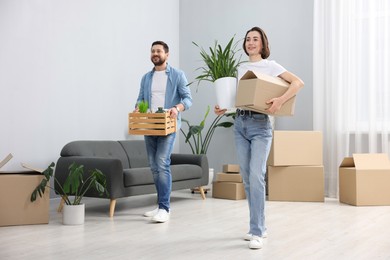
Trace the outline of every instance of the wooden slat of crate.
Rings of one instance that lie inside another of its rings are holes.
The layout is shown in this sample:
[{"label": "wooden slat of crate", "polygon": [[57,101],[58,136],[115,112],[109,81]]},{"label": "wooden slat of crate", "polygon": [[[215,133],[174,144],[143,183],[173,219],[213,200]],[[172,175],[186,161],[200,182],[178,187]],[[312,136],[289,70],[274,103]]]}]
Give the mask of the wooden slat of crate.
[{"label": "wooden slat of crate", "polygon": [[176,119],[171,119],[168,113],[129,113],[129,134],[138,135],[146,135],[165,136],[176,131]]}]

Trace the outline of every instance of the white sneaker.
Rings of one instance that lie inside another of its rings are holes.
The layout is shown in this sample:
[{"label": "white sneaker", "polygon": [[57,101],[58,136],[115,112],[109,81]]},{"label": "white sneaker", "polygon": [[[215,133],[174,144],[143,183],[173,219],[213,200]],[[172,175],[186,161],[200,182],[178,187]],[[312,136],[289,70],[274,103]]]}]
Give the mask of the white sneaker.
[{"label": "white sneaker", "polygon": [[263,245],[262,237],[254,236],[252,236],[252,238],[249,243],[249,248],[252,249],[261,249]]},{"label": "white sneaker", "polygon": [[[253,235],[249,233],[248,233],[244,235],[244,240],[249,241],[252,239]],[[262,236],[262,238],[266,238],[268,237],[268,233],[266,232],[264,232]]]},{"label": "white sneaker", "polygon": [[158,209],[158,210],[157,214],[153,216],[151,220],[158,223],[163,223],[169,220],[170,216],[170,213],[168,212],[164,209]]},{"label": "white sneaker", "polygon": [[146,217],[151,217],[155,216],[158,212],[159,208],[157,207],[156,209],[149,211],[146,212],[142,215]]}]

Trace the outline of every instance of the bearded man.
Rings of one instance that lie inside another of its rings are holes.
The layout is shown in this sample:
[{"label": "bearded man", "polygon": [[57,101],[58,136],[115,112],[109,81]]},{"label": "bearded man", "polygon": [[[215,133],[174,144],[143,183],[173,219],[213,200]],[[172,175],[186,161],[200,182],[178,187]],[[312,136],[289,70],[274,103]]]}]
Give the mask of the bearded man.
[{"label": "bearded man", "polygon": [[138,104],[143,101],[147,101],[152,112],[156,111],[158,107],[162,107],[169,113],[171,118],[177,118],[177,131],[166,136],[144,136],[147,151],[149,164],[152,172],[158,198],[158,206],[153,210],[144,213],[144,217],[151,217],[152,222],[162,223],[168,221],[170,217],[170,197],[172,185],[172,181],[170,165],[170,159],[176,137],[176,133],[179,132],[181,124],[181,112],[189,109],[192,104],[192,99],[191,92],[188,86],[188,82],[183,71],[172,67],[167,62],[169,55],[169,47],[164,41],[154,41],[151,47],[151,60],[154,65],[153,69],[142,77],[137,103],[135,111],[138,111]]}]

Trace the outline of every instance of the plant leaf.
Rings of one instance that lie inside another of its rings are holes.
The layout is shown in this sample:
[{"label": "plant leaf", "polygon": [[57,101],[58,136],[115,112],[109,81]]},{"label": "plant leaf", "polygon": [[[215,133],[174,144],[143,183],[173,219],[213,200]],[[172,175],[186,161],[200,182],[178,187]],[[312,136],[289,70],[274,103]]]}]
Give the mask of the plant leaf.
[{"label": "plant leaf", "polygon": [[[188,127],[188,132],[186,133],[183,129],[183,127],[180,129],[182,134],[185,136],[185,143],[188,143],[190,147],[193,154],[206,154],[214,132],[217,127],[221,127],[228,128],[235,124],[232,122],[227,121],[219,123],[222,118],[227,117],[235,116],[235,113],[230,113],[216,116],[211,125],[207,128],[205,127],[206,119],[208,115],[210,110],[210,106],[208,106],[206,112],[200,125],[190,125],[189,121],[185,120]],[[203,139],[202,132],[205,130],[207,130],[204,138]]]},{"label": "plant leaf", "polygon": [[220,123],[214,126],[217,127],[221,127],[228,128],[232,126],[233,125],[235,124],[232,122],[226,122],[228,121]]},{"label": "plant leaf", "polygon": [[30,197],[30,201],[32,202],[36,200],[38,194],[41,198],[45,192],[46,186],[50,188],[47,184],[49,183],[50,179],[53,175],[53,169],[55,165],[53,161],[48,167],[48,168],[44,170],[41,174],[45,176],[33,191]]}]

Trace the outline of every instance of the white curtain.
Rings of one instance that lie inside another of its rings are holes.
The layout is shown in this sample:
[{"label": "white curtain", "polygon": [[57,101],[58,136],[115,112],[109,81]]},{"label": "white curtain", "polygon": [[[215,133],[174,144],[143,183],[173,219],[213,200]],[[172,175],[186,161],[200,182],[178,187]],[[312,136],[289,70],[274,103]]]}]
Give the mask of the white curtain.
[{"label": "white curtain", "polygon": [[324,141],[325,190],[328,197],[338,197],[338,168],[343,158],[354,153],[389,153],[390,113],[390,0],[314,0],[314,26],[313,81],[314,105],[314,130],[323,131]]}]

